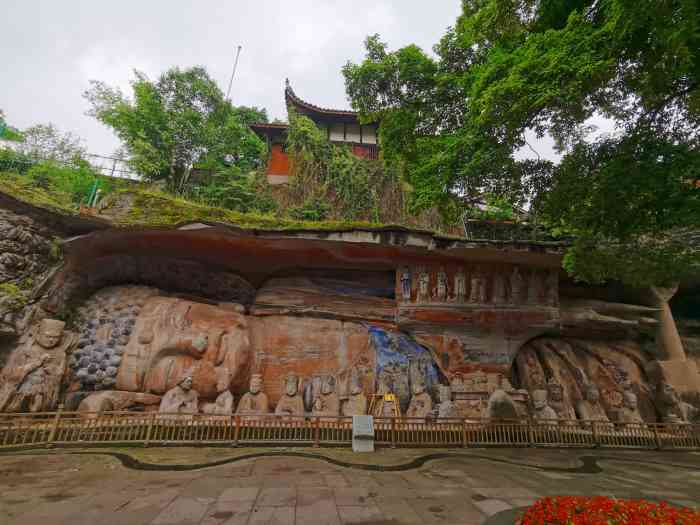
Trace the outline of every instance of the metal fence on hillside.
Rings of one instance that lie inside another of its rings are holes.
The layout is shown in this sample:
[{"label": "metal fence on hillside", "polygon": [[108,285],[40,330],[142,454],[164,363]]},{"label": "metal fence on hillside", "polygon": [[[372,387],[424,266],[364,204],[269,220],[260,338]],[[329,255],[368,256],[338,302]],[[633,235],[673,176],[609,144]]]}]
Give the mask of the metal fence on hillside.
[{"label": "metal fence on hillside", "polygon": [[[137,181],[141,179],[140,175],[129,166],[128,161],[122,158],[92,154],[86,154],[82,157],[98,174],[108,177]],[[52,161],[67,166],[74,166],[69,162],[54,159],[35,157],[27,157],[18,155],[4,157],[0,155],[0,171],[13,171],[24,173],[37,163],[45,161]]]}]

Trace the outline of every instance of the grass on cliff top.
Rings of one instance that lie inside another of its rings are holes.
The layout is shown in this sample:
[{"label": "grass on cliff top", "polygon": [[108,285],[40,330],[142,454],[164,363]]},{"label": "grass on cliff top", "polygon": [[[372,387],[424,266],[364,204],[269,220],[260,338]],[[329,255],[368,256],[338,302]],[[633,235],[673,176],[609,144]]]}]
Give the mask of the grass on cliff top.
[{"label": "grass on cliff top", "polygon": [[[208,206],[176,197],[161,191],[137,184],[130,185],[119,188],[106,198],[107,207],[98,216],[120,226],[169,227],[191,222],[213,222],[224,223],[243,228],[267,230],[332,230],[371,229],[398,225],[387,225],[365,222],[339,221],[325,221],[315,222],[281,218],[271,214],[242,213],[227,209]],[[60,214],[75,216],[79,215],[79,210],[71,202],[68,196],[51,192],[46,189],[38,187],[24,176],[11,172],[0,172],[0,191],[25,203]]]}]

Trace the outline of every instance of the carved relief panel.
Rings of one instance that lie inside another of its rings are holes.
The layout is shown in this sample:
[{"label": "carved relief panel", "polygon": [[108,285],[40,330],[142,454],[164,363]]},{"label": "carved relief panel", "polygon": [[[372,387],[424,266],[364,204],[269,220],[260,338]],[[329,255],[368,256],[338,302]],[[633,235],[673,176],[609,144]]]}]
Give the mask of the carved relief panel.
[{"label": "carved relief panel", "polygon": [[558,281],[559,277],[557,270],[545,270],[514,265],[473,264],[455,265],[434,265],[402,266],[396,270],[396,297],[401,304],[418,306],[442,304],[459,305],[492,305],[515,306],[520,305],[558,307],[559,301]]}]

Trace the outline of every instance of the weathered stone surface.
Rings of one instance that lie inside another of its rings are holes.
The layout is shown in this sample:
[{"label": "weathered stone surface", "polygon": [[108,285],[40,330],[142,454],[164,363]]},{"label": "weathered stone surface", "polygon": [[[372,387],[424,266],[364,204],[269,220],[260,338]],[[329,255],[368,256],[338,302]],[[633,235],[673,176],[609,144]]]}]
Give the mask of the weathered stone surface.
[{"label": "weathered stone surface", "polygon": [[0,375],[0,411],[11,412],[39,412],[55,409],[59,401],[60,389],[65,374],[67,355],[76,342],[75,334],[65,330],[65,322],[51,319],[45,319],[36,325],[29,337],[11,357]]},{"label": "weathered stone surface", "polygon": [[160,404],[159,412],[166,414],[196,414],[199,410],[199,393],[192,389],[193,381],[191,376],[187,375],[179,381],[177,385],[164,394]]},{"label": "weathered stone surface", "polygon": [[130,409],[137,407],[148,410],[155,410],[161,403],[161,396],[134,392],[114,391],[101,391],[89,395],[82,400],[77,410],[88,417],[97,415],[102,412],[109,411],[120,411]]}]

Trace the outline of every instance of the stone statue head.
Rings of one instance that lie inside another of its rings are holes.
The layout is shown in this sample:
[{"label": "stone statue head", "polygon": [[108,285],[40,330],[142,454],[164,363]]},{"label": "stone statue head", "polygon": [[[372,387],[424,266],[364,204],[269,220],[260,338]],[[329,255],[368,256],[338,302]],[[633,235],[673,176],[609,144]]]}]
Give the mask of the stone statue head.
[{"label": "stone statue head", "polygon": [[592,383],[588,383],[585,388],[584,393],[585,399],[590,402],[595,403],[599,401],[600,397],[600,393],[596,385]]},{"label": "stone statue head", "polygon": [[624,407],[633,410],[637,410],[637,395],[630,391],[625,391],[623,395],[623,399]]},{"label": "stone statue head", "polygon": [[193,385],[193,379],[191,375],[186,375],[178,384],[183,390],[187,391],[191,390],[191,389]]},{"label": "stone statue head", "polygon": [[65,326],[65,323],[61,321],[52,319],[45,319],[41,321],[36,339],[40,346],[46,349],[51,349],[60,344]]},{"label": "stone statue head", "polygon": [[547,381],[547,390],[549,398],[555,402],[559,402],[563,400],[563,389],[561,385],[552,378]]},{"label": "stone statue head", "polygon": [[532,396],[533,408],[537,411],[544,409],[548,404],[547,400],[548,394],[546,390],[542,389],[538,389],[533,391]]},{"label": "stone statue head", "polygon": [[416,395],[423,393],[426,389],[424,384],[421,382],[417,382],[413,384],[413,394]]},{"label": "stone statue head", "polygon": [[298,392],[298,388],[299,380],[297,374],[289,374],[286,379],[285,384],[285,389],[286,395],[290,397],[294,397]]},{"label": "stone statue head", "polygon": [[249,389],[250,393],[255,394],[259,393],[262,388],[262,374],[253,374],[250,381]]},{"label": "stone statue head", "polygon": [[321,390],[322,394],[327,395],[333,393],[335,388],[335,381],[334,377],[329,375],[324,377],[322,384]]},{"label": "stone statue head", "polygon": [[440,385],[439,390],[439,398],[441,403],[451,402],[451,390],[450,386],[442,385]]}]

